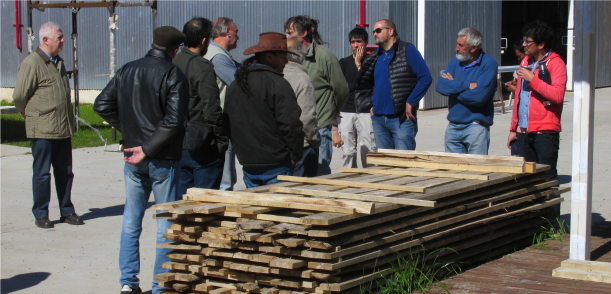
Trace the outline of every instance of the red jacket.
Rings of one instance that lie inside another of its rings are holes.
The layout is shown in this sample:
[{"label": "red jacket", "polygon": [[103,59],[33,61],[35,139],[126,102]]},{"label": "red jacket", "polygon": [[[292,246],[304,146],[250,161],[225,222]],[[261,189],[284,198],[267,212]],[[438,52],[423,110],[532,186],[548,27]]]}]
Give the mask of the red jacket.
[{"label": "red jacket", "polygon": [[[550,85],[538,78],[539,68],[535,70],[534,77],[530,83],[531,91],[529,107],[528,122],[528,132],[547,131],[561,132],[561,126],[560,122],[567,80],[566,69],[566,65],[559,55],[552,51],[544,61],[546,65],[551,77],[552,84]],[[515,132],[518,125],[518,116],[522,78],[518,77],[515,95],[515,100],[510,130]],[[530,56],[526,56],[522,61],[521,65],[528,66]],[[546,106],[544,101],[549,101],[551,105]]]}]

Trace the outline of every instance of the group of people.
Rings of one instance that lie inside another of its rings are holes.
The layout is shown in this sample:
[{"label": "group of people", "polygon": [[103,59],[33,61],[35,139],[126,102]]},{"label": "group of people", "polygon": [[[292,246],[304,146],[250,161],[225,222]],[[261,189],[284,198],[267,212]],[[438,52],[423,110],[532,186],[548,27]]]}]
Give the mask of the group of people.
[{"label": "group of people", "polygon": [[[180,200],[190,187],[231,190],[236,182],[235,156],[243,167],[244,181],[248,188],[276,183],[278,174],[311,177],[329,174],[333,147],[341,147],[343,167],[356,167],[359,152],[362,166],[367,166],[365,153],[381,148],[415,150],[418,129],[417,108],[432,82],[428,66],[415,46],[399,39],[396,25],[386,18],[375,23],[373,33],[378,48],[370,54],[365,51],[370,37],[363,28],[354,28],[347,37],[353,54],[339,60],[326,48],[318,30],[318,21],[307,16],[294,16],[285,21],[284,33],[270,32],[260,34],[258,43],[245,50],[243,55],[253,55],[240,64],[229,53],[238,46],[238,26],[226,16],[212,21],[197,17],[188,21],[181,31],[168,25],[154,29],[151,48],[145,56],[122,66],[95,100],[94,111],[123,134],[124,170],[126,197],[119,258],[121,294],[141,293],[138,276],[140,267],[139,242],[146,205],[152,191],[157,204]],[[70,138],[74,135],[75,121],[71,106],[68,76],[59,53],[64,42],[61,28],[53,23],[44,23],[39,31],[40,47],[21,63],[13,97],[16,107],[26,119],[26,130],[32,146],[35,225],[44,228],[54,227],[47,216],[50,193],[50,167],[53,166],[62,221],[75,225],[84,224],[71,203],[70,194],[73,176]],[[560,118],[566,81],[565,64],[551,49],[553,30],[544,22],[536,21],[526,26],[522,45],[525,53],[516,82],[506,84],[517,95],[507,146],[517,139],[519,154],[528,160],[551,165],[550,179],[557,179],[556,164],[559,146]],[[493,98],[496,89],[498,62],[482,51],[483,35],[473,27],[458,31],[456,54],[438,79],[434,89],[449,98],[448,124],[444,139],[446,152],[488,154],[494,113]],[[157,248],[154,274],[165,272],[160,266],[168,260],[168,249]],[[157,243],[165,242],[163,235],[170,226],[167,220],[157,219]],[[153,293],[161,293],[164,289],[154,282]]]}]

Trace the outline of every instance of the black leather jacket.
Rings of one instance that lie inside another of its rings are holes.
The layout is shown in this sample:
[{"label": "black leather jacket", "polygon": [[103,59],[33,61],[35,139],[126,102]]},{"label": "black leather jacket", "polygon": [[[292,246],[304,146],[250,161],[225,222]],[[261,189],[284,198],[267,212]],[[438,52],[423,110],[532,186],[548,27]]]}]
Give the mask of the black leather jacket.
[{"label": "black leather jacket", "polygon": [[174,64],[169,56],[161,51],[153,49],[147,53],[145,57],[128,63],[118,70],[115,76],[98,96],[94,104],[94,111],[123,134],[124,149],[140,146],[149,159],[181,160],[182,144],[184,133],[183,119],[187,110],[189,98],[188,93],[188,81],[182,71]]}]

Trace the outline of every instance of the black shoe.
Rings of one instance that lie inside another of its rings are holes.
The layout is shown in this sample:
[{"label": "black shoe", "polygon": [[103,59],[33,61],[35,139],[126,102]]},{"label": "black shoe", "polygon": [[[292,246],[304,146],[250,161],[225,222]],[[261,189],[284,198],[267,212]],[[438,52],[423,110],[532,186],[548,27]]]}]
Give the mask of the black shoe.
[{"label": "black shoe", "polygon": [[42,217],[34,220],[37,227],[46,229],[50,228],[54,228],[54,226],[51,222],[48,217]]},{"label": "black shoe", "polygon": [[121,294],[141,294],[142,292],[142,290],[138,287],[134,289],[133,289],[128,285],[123,285],[123,286],[121,290]]},{"label": "black shoe", "polygon": [[60,222],[63,223],[67,223],[73,225],[83,225],[85,224],[82,219],[78,214],[74,213],[73,214],[66,216],[60,217]]}]

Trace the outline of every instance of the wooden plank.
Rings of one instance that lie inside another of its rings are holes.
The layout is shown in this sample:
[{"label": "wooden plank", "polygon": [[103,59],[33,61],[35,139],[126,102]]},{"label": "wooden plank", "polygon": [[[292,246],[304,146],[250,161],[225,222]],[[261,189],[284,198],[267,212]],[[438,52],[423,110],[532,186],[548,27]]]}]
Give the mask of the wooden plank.
[{"label": "wooden plank", "polygon": [[277,239],[276,242],[281,244],[287,247],[291,248],[300,247],[304,245],[306,241],[305,239],[295,238],[287,238],[285,239]]},{"label": "wooden plank", "polygon": [[468,158],[488,160],[511,161],[521,162],[525,161],[523,157],[509,156],[480,155],[474,154],[469,154],[449,153],[445,152],[423,151],[400,150],[388,149],[378,149],[377,153],[381,153],[403,155],[411,155],[415,156],[419,155],[438,156],[452,157],[463,158]]},{"label": "wooden plank", "polygon": [[466,179],[475,180],[481,180],[485,181],[490,178],[486,175],[480,175],[460,174],[454,173],[432,172],[418,172],[406,170],[385,170],[365,168],[339,168],[338,170],[339,172],[352,173],[379,174],[393,175],[414,176],[425,177],[448,178]]},{"label": "wooden plank", "polygon": [[233,191],[223,191],[210,189],[192,188],[187,191],[187,195],[219,196],[237,198],[248,200],[265,201],[277,201],[295,203],[342,207],[353,208],[358,212],[367,214],[372,213],[374,207],[373,203],[345,200],[336,200],[306,197],[300,197],[293,195],[276,194],[266,193],[256,193]]},{"label": "wooden plank", "polygon": [[171,202],[153,205],[151,209],[156,211],[161,210],[167,210],[183,206],[187,206],[196,204],[200,203],[197,201],[180,200],[172,202]]},{"label": "wooden plank", "polygon": [[368,157],[367,162],[370,164],[374,164],[398,167],[415,167],[439,169],[447,170],[468,171],[490,172],[503,173],[513,173],[517,174],[526,173],[524,165],[520,166],[487,165],[456,164],[451,164],[431,162],[423,162],[386,158],[382,158]]},{"label": "wooden plank", "polygon": [[294,269],[304,267],[307,265],[307,262],[302,260],[288,259],[277,258],[277,259],[272,260],[269,264],[269,266],[279,268]]},{"label": "wooden plank", "polygon": [[259,206],[266,206],[286,208],[299,209],[318,211],[336,212],[350,214],[355,214],[355,208],[333,206],[317,205],[298,203],[293,203],[277,201],[269,201],[249,199],[238,198],[218,196],[202,195],[190,195],[188,194],[183,196],[187,199],[212,202],[223,202],[239,204],[247,204]]},{"label": "wooden plank", "polygon": [[320,197],[336,198],[358,200],[376,202],[420,206],[431,207],[435,207],[436,201],[421,200],[413,199],[406,199],[372,195],[364,194],[356,194],[315,190],[297,188],[283,187],[275,187],[273,186],[269,188],[271,192],[285,193],[296,194]]},{"label": "wooden plank", "polygon": [[370,183],[354,182],[338,180],[330,180],[315,178],[306,178],[290,176],[279,175],[278,180],[293,182],[307,183],[314,184],[321,184],[352,187],[366,188],[397,191],[412,192],[425,192],[426,189],[421,187],[400,186],[396,185],[389,185],[374,183]]}]

